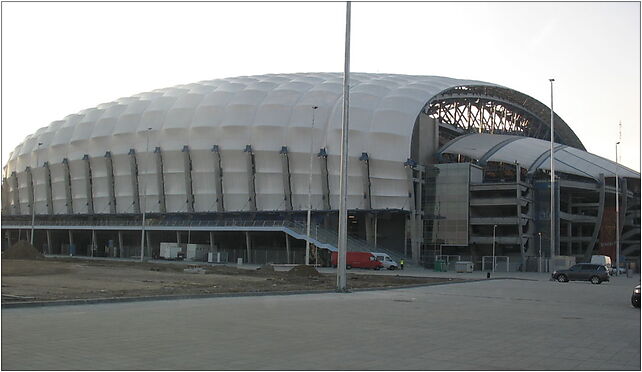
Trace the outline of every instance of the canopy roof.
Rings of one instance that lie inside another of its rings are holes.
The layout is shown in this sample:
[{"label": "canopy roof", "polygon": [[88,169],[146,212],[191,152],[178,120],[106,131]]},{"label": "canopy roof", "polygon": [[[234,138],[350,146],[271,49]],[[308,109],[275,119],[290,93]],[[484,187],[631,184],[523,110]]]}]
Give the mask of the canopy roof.
[{"label": "canopy roof", "polygon": [[[445,154],[463,155],[476,160],[481,166],[490,161],[509,163],[518,163],[523,167],[527,168],[530,174],[534,173],[537,169],[550,170],[550,142],[534,138],[518,136],[486,134],[470,134],[455,138],[440,149],[438,153],[439,158]],[[641,174],[605,158],[569,146],[556,143],[554,147],[556,172],[561,172],[598,180],[601,172],[606,177],[614,177],[616,169],[620,177],[639,178]]]}]

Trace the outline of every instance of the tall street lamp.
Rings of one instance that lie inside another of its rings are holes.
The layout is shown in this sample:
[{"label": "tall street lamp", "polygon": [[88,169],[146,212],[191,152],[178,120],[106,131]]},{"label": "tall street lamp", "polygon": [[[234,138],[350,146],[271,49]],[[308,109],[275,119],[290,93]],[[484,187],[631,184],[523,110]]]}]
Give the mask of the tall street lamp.
[{"label": "tall street lamp", "polygon": [[550,257],[555,256],[556,246],[555,215],[555,191],[554,184],[555,180],[554,157],[554,120],[553,97],[553,82],[556,80],[552,78],[550,80],[549,78],[551,95],[550,116],[550,189],[550,253]]},{"label": "tall street lamp", "polygon": [[312,121],[310,137],[309,169],[308,197],[307,220],[307,230],[306,234],[307,238],[306,241],[305,264],[309,266],[310,252],[310,238],[311,216],[311,211],[312,207],[311,196],[312,174],[313,158],[313,149],[314,131],[315,113],[319,106],[312,106]]},{"label": "tall street lamp", "polygon": [[[141,238],[140,261],[142,264],[144,261],[145,231],[146,206],[147,187],[147,183],[145,178],[143,178],[143,198],[142,215]],[[152,129],[151,127],[146,129],[146,152],[145,156],[149,158],[149,133]]]},{"label": "tall street lamp", "polygon": [[338,256],[337,279],[337,292],[347,292],[347,276],[346,267],[347,245],[347,189],[348,185],[347,181],[348,155],[349,112],[350,50],[350,32],[351,10],[351,2],[348,1],[346,5],[346,23],[345,46],[344,72],[343,89],[343,104],[342,125],[341,138],[342,136],[341,151],[340,190],[339,204],[338,239]]},{"label": "tall street lamp", "polygon": [[541,269],[542,262],[542,233],[540,232],[538,233],[539,239],[539,259],[538,272],[540,272],[541,274],[542,268]]},{"label": "tall street lamp", "polygon": [[493,228],[493,246],[492,244],[493,252],[493,265],[492,270],[493,274],[495,272],[496,260],[496,252],[495,254],[496,247],[495,249],[496,243],[496,229],[498,225],[495,224]]},{"label": "tall street lamp", "polygon": [[38,166],[38,158],[40,147],[43,143],[39,142],[37,145],[35,166],[33,167],[32,176],[32,200],[31,204],[32,214],[31,228],[30,243],[33,247],[34,241],[35,219],[35,201],[36,195],[34,178],[35,180],[35,171]]},{"label": "tall street lamp", "polygon": [[615,275],[620,276],[620,186],[618,173],[619,169],[619,165],[617,155],[617,148],[621,141],[617,141],[615,144]]}]

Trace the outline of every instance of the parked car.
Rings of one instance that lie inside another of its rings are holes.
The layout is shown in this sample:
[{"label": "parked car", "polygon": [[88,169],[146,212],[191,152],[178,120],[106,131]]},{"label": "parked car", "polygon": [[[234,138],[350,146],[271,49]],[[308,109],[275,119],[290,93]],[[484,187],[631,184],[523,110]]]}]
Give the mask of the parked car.
[{"label": "parked car", "polygon": [[561,282],[576,281],[589,281],[594,284],[599,284],[604,281],[610,281],[610,276],[608,270],[604,265],[585,263],[584,263],[574,265],[566,270],[553,271],[551,279]]},{"label": "parked car", "polygon": [[631,299],[631,302],[634,307],[639,308],[640,308],[640,289],[641,291],[640,285],[637,285],[634,289]]},{"label": "parked car", "polygon": [[[369,252],[346,252],[346,269],[357,268],[362,268],[378,270],[384,267],[383,263],[377,260],[373,254]],[[332,266],[336,268],[338,264],[338,252],[332,252],[331,258],[331,262]]]},{"label": "parked car", "polygon": [[384,253],[377,253],[373,252],[372,254],[375,256],[376,260],[380,261],[383,265],[384,268],[390,270],[395,270],[399,268],[399,267],[398,263],[393,260],[392,259],[388,254]]}]

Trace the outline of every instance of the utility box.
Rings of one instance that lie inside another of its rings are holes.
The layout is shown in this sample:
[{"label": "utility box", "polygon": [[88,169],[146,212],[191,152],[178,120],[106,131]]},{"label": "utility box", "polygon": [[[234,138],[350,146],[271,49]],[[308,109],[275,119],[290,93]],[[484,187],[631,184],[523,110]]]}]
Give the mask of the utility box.
[{"label": "utility box", "polygon": [[178,253],[182,251],[182,247],[178,244],[173,242],[161,242],[160,245],[160,257],[166,259],[177,259],[178,255]]},{"label": "utility box", "polygon": [[186,259],[196,261],[205,261],[208,257],[208,252],[211,246],[200,244],[187,244],[186,249]]},{"label": "utility box", "polygon": [[472,262],[468,261],[459,261],[455,263],[455,271],[458,273],[472,273],[473,271],[474,265]]}]

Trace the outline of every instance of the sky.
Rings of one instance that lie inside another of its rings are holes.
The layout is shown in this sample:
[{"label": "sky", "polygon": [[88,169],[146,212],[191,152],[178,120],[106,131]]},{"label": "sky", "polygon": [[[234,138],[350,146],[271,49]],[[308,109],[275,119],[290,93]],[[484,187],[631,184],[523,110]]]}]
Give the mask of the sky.
[{"label": "sky", "polygon": [[[345,3],[4,3],[2,9],[2,165],[6,163],[9,153],[30,134],[54,121],[87,108],[146,91],[210,79],[270,73],[321,72],[342,72],[344,63]],[[640,172],[640,2],[578,3],[356,3],[352,3],[351,71],[358,72],[435,75],[492,82],[520,91],[550,105],[550,78],[555,78],[554,111],[565,120],[590,152],[615,161],[615,144],[618,140],[618,122],[622,123],[619,159],[622,164]]]}]

